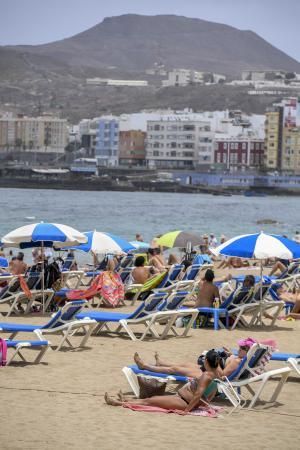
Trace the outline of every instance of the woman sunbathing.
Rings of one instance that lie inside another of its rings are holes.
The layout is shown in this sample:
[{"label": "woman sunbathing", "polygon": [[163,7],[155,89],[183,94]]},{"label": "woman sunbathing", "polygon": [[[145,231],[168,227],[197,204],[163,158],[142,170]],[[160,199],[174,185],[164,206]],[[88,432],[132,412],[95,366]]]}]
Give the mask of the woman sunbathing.
[{"label": "woman sunbathing", "polygon": [[[216,384],[213,380],[221,377],[221,371],[219,365],[219,354],[213,350],[211,350],[206,354],[204,364],[205,368],[205,372],[199,376],[194,378],[177,391],[177,393],[169,395],[155,396],[150,398],[129,400],[129,403],[163,408],[170,410],[181,410],[187,413],[197,408],[201,405],[206,405],[209,400],[213,397],[216,390]],[[107,404],[114,406],[121,406],[126,405],[127,401],[121,396],[120,400],[114,400],[105,392],[105,400]]]},{"label": "woman sunbathing", "polygon": [[[199,364],[190,362],[175,363],[162,361],[157,352],[155,355],[156,364],[154,365],[148,364],[143,362],[137,352],[134,355],[134,360],[139,369],[144,370],[148,370],[154,372],[177,375],[180,375],[188,377],[200,377],[203,373],[203,371]],[[221,376],[228,376],[235,371],[243,359],[254,342],[245,339],[238,341],[239,349],[238,354],[234,355],[227,349],[223,347],[224,352],[228,355],[226,360],[224,369],[220,367]]]},{"label": "woman sunbathing", "polygon": [[294,294],[290,292],[285,292],[282,290],[278,290],[278,292],[280,300],[288,301],[289,302],[294,303],[294,305],[291,311],[288,315],[284,317],[284,319],[289,320],[295,319],[296,320],[300,320],[300,289],[294,293]]}]

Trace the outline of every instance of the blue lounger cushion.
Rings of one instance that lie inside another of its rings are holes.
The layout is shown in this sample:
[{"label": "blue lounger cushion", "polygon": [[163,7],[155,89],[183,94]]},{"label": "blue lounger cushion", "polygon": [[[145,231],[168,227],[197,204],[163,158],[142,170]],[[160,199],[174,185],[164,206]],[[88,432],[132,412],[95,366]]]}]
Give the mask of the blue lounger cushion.
[{"label": "blue lounger cushion", "polygon": [[104,312],[98,311],[100,312],[92,311],[88,311],[85,313],[80,313],[76,315],[76,318],[80,320],[81,319],[87,318],[95,320],[98,322],[107,321],[114,322],[118,322],[123,319],[127,319],[131,317],[131,314],[111,312]]},{"label": "blue lounger cushion", "polygon": [[286,361],[290,358],[296,358],[294,359],[300,358],[300,354],[289,353],[285,353],[275,352],[272,355],[271,360],[280,361]]},{"label": "blue lounger cushion", "polygon": [[17,332],[15,331],[22,332],[32,332],[37,329],[43,328],[42,326],[36,325],[30,325],[14,323],[4,322],[2,323],[0,323],[0,329],[7,332]]},{"label": "blue lounger cushion", "polygon": [[134,373],[138,375],[139,374],[147,376],[150,376],[162,378],[167,378],[171,376],[174,379],[179,382],[181,382],[185,383],[189,381],[189,378],[185,376],[177,375],[171,374],[173,375],[158,372],[154,372],[146,370],[142,370],[138,368],[139,367],[135,365],[131,365],[129,366],[128,366]]},{"label": "blue lounger cushion", "polygon": [[35,347],[48,346],[49,344],[49,342],[48,341],[44,341],[34,340],[35,341],[27,340],[7,340],[6,343],[8,348],[12,348],[17,347],[17,345],[25,343],[28,344],[30,344],[30,347]]}]

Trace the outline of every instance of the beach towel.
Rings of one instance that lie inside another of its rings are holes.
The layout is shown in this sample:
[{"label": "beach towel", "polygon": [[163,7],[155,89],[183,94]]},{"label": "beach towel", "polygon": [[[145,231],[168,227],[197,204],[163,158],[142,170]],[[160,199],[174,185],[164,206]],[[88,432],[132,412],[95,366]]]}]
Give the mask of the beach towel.
[{"label": "beach towel", "polygon": [[19,279],[20,286],[23,292],[25,293],[26,297],[30,299],[32,296],[32,294],[26,282],[26,281],[22,275],[18,275],[18,279]]},{"label": "beach towel", "polygon": [[211,405],[207,407],[200,407],[188,413],[181,410],[171,410],[158,407],[142,405],[137,404],[128,402],[129,403],[123,404],[123,407],[130,409],[133,411],[143,412],[162,413],[172,413],[180,415],[186,415],[201,416],[214,418],[218,417],[218,413],[220,413],[223,408]]},{"label": "beach towel", "polygon": [[109,271],[104,271],[96,277],[92,285],[88,289],[84,290],[76,289],[66,293],[66,297],[70,300],[81,299],[85,299],[89,300],[98,295],[101,295],[104,301],[109,305],[113,307],[117,306],[120,301],[124,299],[124,286],[119,274]]},{"label": "beach towel", "polygon": [[5,366],[7,361],[7,344],[5,340],[1,338],[0,339],[0,367],[3,366]]}]

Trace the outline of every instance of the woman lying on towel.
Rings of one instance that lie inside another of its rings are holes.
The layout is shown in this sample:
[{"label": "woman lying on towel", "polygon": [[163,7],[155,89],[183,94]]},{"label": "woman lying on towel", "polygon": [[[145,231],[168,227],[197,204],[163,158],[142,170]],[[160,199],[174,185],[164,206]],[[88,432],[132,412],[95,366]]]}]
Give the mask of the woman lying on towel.
[{"label": "woman lying on towel", "polygon": [[[203,357],[199,356],[197,363],[189,362],[176,363],[172,362],[168,362],[160,359],[158,353],[155,353],[155,358],[156,362],[155,365],[144,363],[136,352],[134,355],[134,360],[139,369],[144,370],[173,375],[179,375],[189,377],[200,377],[203,373],[204,370],[203,365]],[[223,349],[218,352],[220,359],[220,368],[223,377],[228,376],[235,371],[250,348],[255,342],[249,338],[238,341],[239,349],[237,355],[233,355],[227,348],[223,347]]]},{"label": "woman lying on towel", "polygon": [[216,390],[216,384],[214,381],[215,378],[221,378],[222,372],[219,366],[219,356],[217,352],[213,350],[207,352],[204,362],[205,371],[199,378],[194,378],[189,382],[187,383],[174,394],[157,396],[143,399],[134,399],[127,402],[121,395],[120,400],[112,399],[106,392],[105,396],[105,400],[107,404],[114,406],[125,406],[128,402],[132,404],[157,407],[163,408],[169,410],[181,410],[187,413],[197,408],[202,405],[207,405],[207,401],[210,401],[214,397]]}]

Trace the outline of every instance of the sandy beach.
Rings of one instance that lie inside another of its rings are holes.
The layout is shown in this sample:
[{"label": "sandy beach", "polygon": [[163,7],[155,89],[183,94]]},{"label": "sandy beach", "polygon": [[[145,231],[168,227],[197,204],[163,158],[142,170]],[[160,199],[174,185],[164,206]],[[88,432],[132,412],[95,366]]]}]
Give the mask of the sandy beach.
[{"label": "sandy beach", "polygon": [[[229,416],[226,411],[230,410],[229,404],[224,402],[225,410],[219,418],[196,417],[137,412],[106,405],[103,398],[105,392],[115,395],[121,387],[124,393],[131,391],[120,368],[133,362],[132,357],[136,350],[146,360],[154,361],[154,351],[175,361],[189,360],[194,361],[203,350],[224,345],[234,349],[239,338],[251,336],[257,339],[275,338],[281,352],[299,352],[300,322],[277,321],[275,328],[256,328],[250,331],[239,329],[233,331],[205,329],[193,329],[188,338],[172,338],[162,341],[133,342],[129,338],[110,335],[93,336],[88,343],[88,348],[55,352],[49,350],[43,362],[37,365],[18,363],[0,369],[0,399],[2,407],[1,428],[1,449],[52,449],[56,448],[115,449],[186,448],[197,449],[207,445],[217,448],[245,449],[251,446],[259,449],[282,448],[297,449],[299,444],[296,430],[300,415],[300,377],[293,371],[275,406],[260,402],[252,412],[244,410]],[[29,317],[10,317],[11,322],[44,323],[48,318],[33,316]],[[270,381],[262,395],[262,399],[269,399],[275,382]],[[269,368],[282,367],[284,363],[270,362]],[[54,344],[58,337],[49,338]],[[29,338],[33,336],[22,334],[22,338]],[[125,307],[122,312],[133,308]]]}]

